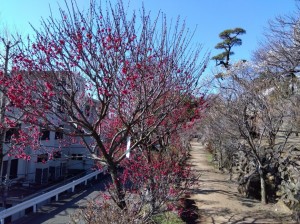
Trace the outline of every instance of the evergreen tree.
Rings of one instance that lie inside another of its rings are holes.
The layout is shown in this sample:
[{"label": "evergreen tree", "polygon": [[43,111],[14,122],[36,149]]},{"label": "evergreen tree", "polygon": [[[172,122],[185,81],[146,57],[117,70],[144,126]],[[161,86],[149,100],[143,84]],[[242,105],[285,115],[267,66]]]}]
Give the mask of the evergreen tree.
[{"label": "evergreen tree", "polygon": [[219,35],[219,36],[223,41],[219,43],[215,46],[215,49],[220,49],[224,50],[223,52],[211,58],[214,60],[216,60],[216,65],[222,65],[226,68],[228,68],[229,64],[230,56],[234,54],[233,50],[232,52],[232,47],[236,46],[240,46],[242,44],[242,40],[237,36],[247,33],[246,32],[244,29],[240,28],[237,28],[233,29],[229,29],[222,31]]}]

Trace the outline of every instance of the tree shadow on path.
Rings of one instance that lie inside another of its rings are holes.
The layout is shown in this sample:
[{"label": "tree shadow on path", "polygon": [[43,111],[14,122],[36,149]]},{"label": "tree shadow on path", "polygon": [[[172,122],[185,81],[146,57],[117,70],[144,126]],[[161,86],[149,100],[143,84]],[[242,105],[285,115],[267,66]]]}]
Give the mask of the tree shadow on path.
[{"label": "tree shadow on path", "polygon": [[236,183],[229,180],[229,176],[220,172],[208,161],[209,157],[201,143],[196,142],[192,142],[191,156],[190,161],[192,165],[192,169],[198,173],[200,172],[199,185],[190,190],[193,192],[191,199],[194,200],[194,206],[198,207],[198,219],[193,223],[227,223],[289,223],[296,223],[291,220],[291,215],[287,212],[279,212],[274,204],[263,205],[257,200],[244,197],[238,193]]}]

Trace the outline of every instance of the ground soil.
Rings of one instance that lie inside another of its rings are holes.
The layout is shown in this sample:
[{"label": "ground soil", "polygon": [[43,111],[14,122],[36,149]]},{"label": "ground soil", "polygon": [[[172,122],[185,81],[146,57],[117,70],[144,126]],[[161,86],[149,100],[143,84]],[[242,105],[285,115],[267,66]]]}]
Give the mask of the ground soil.
[{"label": "ground soil", "polygon": [[215,168],[209,160],[208,152],[204,148],[202,144],[196,141],[192,141],[191,160],[192,168],[200,174],[199,185],[193,189],[193,193],[190,198],[198,208],[198,219],[193,223],[214,223],[218,224],[237,223],[294,223],[291,218],[291,211],[281,203],[263,205],[257,200],[246,198],[240,195],[237,190],[237,182],[229,180],[229,175],[221,172]]}]

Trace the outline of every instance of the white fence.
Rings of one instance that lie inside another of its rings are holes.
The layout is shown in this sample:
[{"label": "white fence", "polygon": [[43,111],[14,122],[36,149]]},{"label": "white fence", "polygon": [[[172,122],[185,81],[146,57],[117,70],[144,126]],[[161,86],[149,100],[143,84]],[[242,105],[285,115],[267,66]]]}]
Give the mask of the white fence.
[{"label": "white fence", "polygon": [[83,177],[73,181],[72,182],[58,188],[31,199],[23,202],[7,209],[0,211],[0,224],[4,224],[4,220],[5,218],[15,214],[26,209],[30,207],[33,207],[33,212],[35,213],[37,208],[37,204],[47,200],[55,196],[56,198],[56,202],[58,199],[58,195],[63,192],[67,190],[72,189],[73,193],[75,189],[75,186],[81,183],[85,182],[85,186],[87,184],[87,180],[94,177],[97,179],[97,175],[103,172],[98,170]]}]

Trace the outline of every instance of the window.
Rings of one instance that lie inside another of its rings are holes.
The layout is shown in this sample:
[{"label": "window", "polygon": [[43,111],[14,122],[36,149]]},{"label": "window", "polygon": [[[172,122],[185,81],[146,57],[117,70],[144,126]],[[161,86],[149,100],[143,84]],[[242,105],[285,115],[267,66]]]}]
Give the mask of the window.
[{"label": "window", "polygon": [[60,151],[56,151],[54,152],[53,153],[53,157],[54,159],[61,158],[62,155]]},{"label": "window", "polygon": [[41,154],[37,156],[37,162],[39,163],[41,163],[39,162],[44,163],[48,161],[48,155],[46,152],[45,154]]},{"label": "window", "polygon": [[[10,169],[10,174],[9,179],[14,179],[18,177],[18,159],[13,159],[11,160]],[[6,180],[5,179],[5,177],[7,173],[8,165],[8,161],[3,161],[2,177],[2,181]],[[1,174],[0,176],[0,181],[1,179]]]},{"label": "window", "polygon": [[44,184],[48,182],[48,175],[49,171],[48,168],[40,169],[42,168],[37,168],[35,174],[35,182],[38,184]]},{"label": "window", "polygon": [[61,175],[61,166],[57,166],[57,167],[54,166],[50,166],[49,169],[49,174],[50,174],[49,176],[49,180],[52,181],[57,180]]},{"label": "window", "polygon": [[72,160],[83,160],[83,154],[72,154],[71,159]]},{"label": "window", "polygon": [[90,115],[90,108],[91,110],[90,105],[86,105],[85,108],[85,114],[88,118]]},{"label": "window", "polygon": [[5,142],[11,142],[11,139],[14,135],[14,137],[18,137],[19,136],[19,132],[21,128],[21,124],[17,124],[15,127],[11,128],[6,131],[5,140]]},{"label": "window", "polygon": [[55,133],[55,139],[63,139],[63,127],[65,126],[61,125],[60,124],[59,129],[58,127]]},{"label": "window", "polygon": [[50,131],[44,128],[42,128],[41,131],[41,140],[49,140],[50,138]]},{"label": "window", "polygon": [[76,133],[79,134],[84,134],[85,133],[83,129],[76,129]]}]

